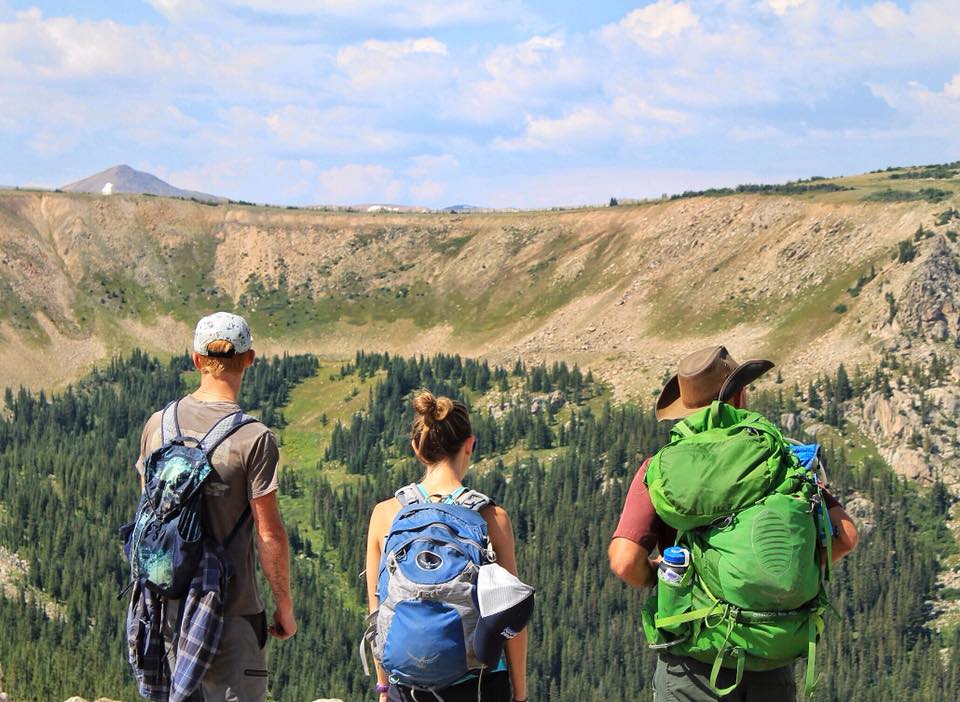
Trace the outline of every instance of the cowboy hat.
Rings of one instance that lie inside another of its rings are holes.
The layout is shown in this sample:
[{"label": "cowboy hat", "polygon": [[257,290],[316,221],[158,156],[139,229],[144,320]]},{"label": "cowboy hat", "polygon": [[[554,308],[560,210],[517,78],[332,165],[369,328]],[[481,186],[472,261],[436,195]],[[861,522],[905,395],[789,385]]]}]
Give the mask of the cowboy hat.
[{"label": "cowboy hat", "polygon": [[678,371],[667,383],[661,392],[656,404],[656,418],[661,421],[686,417],[716,400],[727,401],[740,389],[748,385],[775,366],[770,360],[751,360],[739,365],[732,357],[724,346],[711,346],[688,355],[679,362]]}]

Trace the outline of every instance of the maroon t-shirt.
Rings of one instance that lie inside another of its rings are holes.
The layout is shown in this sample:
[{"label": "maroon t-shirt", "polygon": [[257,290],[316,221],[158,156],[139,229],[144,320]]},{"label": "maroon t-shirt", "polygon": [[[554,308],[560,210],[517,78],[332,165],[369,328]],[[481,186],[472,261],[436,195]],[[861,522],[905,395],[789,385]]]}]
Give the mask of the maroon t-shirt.
[{"label": "maroon t-shirt", "polygon": [[[662,544],[669,545],[675,543],[677,534],[675,530],[664,523],[654,510],[645,481],[645,475],[651,458],[647,458],[637,472],[629,489],[617,528],[612,538],[625,538],[640,545],[650,552]],[[840,504],[829,492],[823,489],[823,499],[828,510]]]}]

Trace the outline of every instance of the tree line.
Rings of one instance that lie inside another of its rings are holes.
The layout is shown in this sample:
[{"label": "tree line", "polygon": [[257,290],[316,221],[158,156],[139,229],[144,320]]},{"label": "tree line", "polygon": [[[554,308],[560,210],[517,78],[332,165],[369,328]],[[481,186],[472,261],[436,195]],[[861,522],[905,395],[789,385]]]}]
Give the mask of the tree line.
[{"label": "tree line", "polygon": [[[309,523],[288,524],[294,549],[292,580],[301,628],[296,638],[270,648],[271,695],[292,702],[331,695],[351,700],[370,698],[372,681],[362,675],[357,654],[366,606],[362,578],[367,518],[374,504],[422,473],[409,454],[410,392],[421,386],[461,399],[469,405],[482,454],[468,481],[509,510],[516,535],[521,576],[539,589],[531,630],[530,697],[545,700],[650,700],[654,658],[641,636],[640,607],[645,593],[631,590],[610,574],[605,553],[631,480],[640,462],[666,440],[668,427],[657,422],[648,404],[610,402],[590,375],[562,364],[516,364],[509,370],[451,356],[409,359],[379,354],[359,354],[341,373],[370,379],[366,410],[334,431],[325,462],[346,466],[355,477],[335,484],[320,470],[284,475],[281,491],[308,504]],[[113,361],[66,391],[53,394],[10,389],[4,393],[6,411],[0,418],[0,545],[29,561],[29,575],[12,596],[0,598],[0,661],[13,699],[50,701],[76,695],[136,699],[122,636],[124,605],[115,598],[127,575],[115,529],[132,514],[138,488],[133,469],[142,425],[151,412],[186,391],[184,357],[163,363],[138,351]],[[944,523],[951,499],[942,485],[923,492],[877,460],[850,461],[843,444],[827,447],[832,489],[840,500],[863,498],[872,505],[876,528],[836,570],[828,591],[840,617],[832,617],[819,649],[822,677],[815,701],[947,700],[960,686],[960,640],[927,627],[940,557],[956,548]],[[843,429],[842,405],[892,381],[890,358],[878,372],[838,370],[804,388],[782,385],[753,395],[752,404],[778,422],[782,413],[816,408]],[[245,386],[247,408],[262,411],[269,403],[277,423],[294,384],[317,371],[315,357],[294,356],[257,363]],[[933,382],[950,368],[940,359],[920,367],[898,365],[896,372]],[[36,600],[57,606],[40,609]]]}]

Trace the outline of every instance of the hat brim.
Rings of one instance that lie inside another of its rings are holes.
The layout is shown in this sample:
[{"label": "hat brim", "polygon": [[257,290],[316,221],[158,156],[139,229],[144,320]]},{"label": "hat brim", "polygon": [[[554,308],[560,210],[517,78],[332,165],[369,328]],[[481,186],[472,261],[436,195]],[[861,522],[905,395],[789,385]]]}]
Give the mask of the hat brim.
[{"label": "hat brim", "polygon": [[740,389],[749,385],[773,368],[775,364],[768,360],[750,360],[738,366],[723,383],[718,394],[718,399],[725,402],[729,400]]},{"label": "hat brim", "polygon": [[702,407],[688,407],[682,402],[678,377],[675,373],[668,381],[661,392],[656,403],[655,410],[657,421],[664,421],[684,418],[698,411]]},{"label": "hat brim", "polygon": [[[668,381],[661,392],[655,407],[655,413],[658,421],[664,421],[685,418],[704,408],[705,406],[689,407],[682,402],[678,377],[675,373]],[[776,366],[770,360],[750,360],[738,366],[725,380],[718,393],[716,399],[726,402],[741,388],[745,387]]]}]

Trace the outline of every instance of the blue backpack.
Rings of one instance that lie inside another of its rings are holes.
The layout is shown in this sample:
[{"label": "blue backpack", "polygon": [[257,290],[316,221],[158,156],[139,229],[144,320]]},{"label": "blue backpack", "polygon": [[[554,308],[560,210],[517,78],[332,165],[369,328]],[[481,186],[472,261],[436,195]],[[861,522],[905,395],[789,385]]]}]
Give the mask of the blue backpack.
[{"label": "blue backpack", "polygon": [[477,578],[481,566],[496,561],[484,518],[477,512],[493,502],[481,493],[463,487],[440,502],[431,502],[418,484],[411,484],[397,491],[396,496],[403,506],[395,518],[386,539],[380,567],[377,593],[380,605],[378,610],[370,615],[370,623],[361,646],[361,655],[365,671],[369,674],[364,643],[370,642],[374,653],[393,683],[424,690],[435,690],[455,683],[471,671],[485,666],[474,651],[474,635],[480,615],[476,596]]},{"label": "blue backpack", "polygon": [[[239,411],[223,417],[199,440],[181,434],[177,413],[179,399],[165,406],[161,418],[161,446],[147,458],[144,468],[144,488],[133,521],[121,528],[124,550],[131,567],[131,582],[124,592],[137,582],[165,598],[176,599],[184,595],[197,569],[203,551],[204,531],[202,516],[203,486],[213,470],[211,459],[218,446],[238,429],[258,420]],[[249,505],[237,524],[222,545],[225,549],[250,515]]]}]

